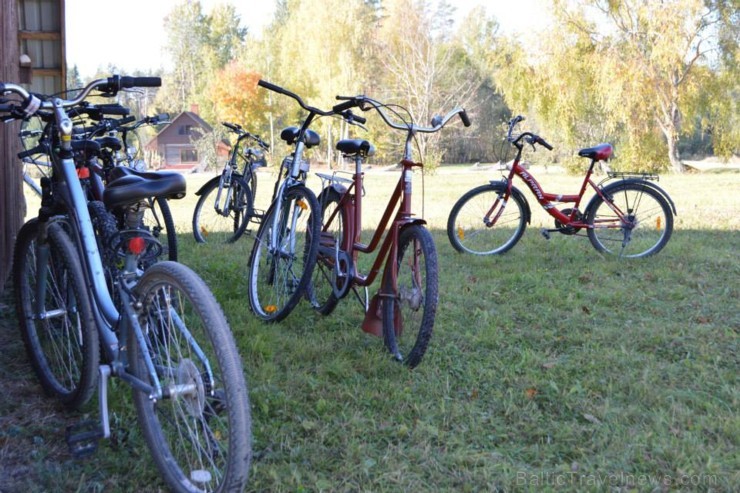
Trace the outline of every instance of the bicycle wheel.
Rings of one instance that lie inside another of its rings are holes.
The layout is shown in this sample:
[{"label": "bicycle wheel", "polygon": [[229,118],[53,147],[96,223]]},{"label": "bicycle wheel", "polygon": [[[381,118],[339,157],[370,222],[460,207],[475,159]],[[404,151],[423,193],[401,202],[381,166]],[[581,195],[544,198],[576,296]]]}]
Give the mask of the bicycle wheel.
[{"label": "bicycle wheel", "polygon": [[[322,228],[316,264],[308,290],[307,297],[315,310],[324,315],[329,315],[337,306],[339,299],[335,294],[333,286],[335,282],[339,289],[348,288],[343,284],[349,281],[347,277],[336,279],[336,272],[334,268],[339,254],[346,260],[340,259],[340,267],[343,273],[350,275],[345,252],[337,252],[337,247],[343,248],[345,225],[347,220],[346,209],[337,210],[341,198],[339,193],[331,188],[326,188],[318,198],[322,213]],[[331,223],[326,226],[326,221],[331,219]]]},{"label": "bicycle wheel", "polygon": [[[596,195],[586,209],[586,219],[589,226],[587,233],[592,244],[598,251],[630,258],[646,257],[658,253],[667,243],[672,235],[673,225],[673,215],[670,205],[662,195],[650,187],[636,182],[615,183],[604,188],[603,192],[609,203],[605,202],[600,196]],[[613,206],[624,215],[626,221],[622,221],[612,208]]]},{"label": "bicycle wheel", "polygon": [[[472,189],[461,197],[453,207],[449,216],[447,226],[447,235],[452,245],[458,252],[485,255],[502,254],[511,249],[521,238],[526,228],[527,216],[525,212],[527,208],[522,198],[513,193],[506,203],[502,197],[506,190],[505,183],[492,183]],[[495,219],[495,224],[489,223]]]},{"label": "bicycle wheel", "polygon": [[318,241],[321,225],[318,221],[320,209],[316,198],[310,190],[301,184],[287,189],[280,200],[278,208],[276,201],[271,205],[264,218],[257,233],[250,257],[250,271],[248,275],[248,296],[251,309],[256,316],[265,321],[273,322],[282,320],[292,311],[306,290],[314,268],[318,251]]},{"label": "bicycle wheel", "polygon": [[206,185],[195,207],[192,224],[195,240],[200,243],[231,243],[236,241],[243,235],[253,211],[253,197],[248,184],[241,176],[233,175],[229,187],[220,187],[221,179],[215,179]]},{"label": "bicycle wheel", "polygon": [[147,200],[149,207],[145,210],[143,220],[143,226],[150,231],[161,244],[164,250],[163,256],[172,261],[177,261],[178,256],[177,237],[173,217],[167,200],[163,197],[152,197]]},{"label": "bicycle wheel", "polygon": [[13,276],[17,316],[24,344],[34,370],[45,392],[57,398],[69,409],[78,409],[88,401],[96,387],[99,356],[98,336],[78,254],[70,238],[59,224],[49,224],[47,228],[47,243],[38,244],[40,225],[35,218],[22,227],[16,240],[13,265]]},{"label": "bicycle wheel", "polygon": [[130,361],[133,374],[146,382],[151,382],[142,350],[146,351],[152,362],[164,393],[163,399],[152,399],[147,392],[134,389],[133,396],[139,422],[155,463],[169,487],[176,492],[206,491],[221,492],[242,491],[247,482],[251,458],[251,418],[247,387],[240,359],[232,333],[220,307],[204,282],[191,270],[181,264],[165,261],[153,265],[143,275],[134,290],[137,300],[142,303],[139,319],[146,344],[144,349],[132,340]]},{"label": "bicycle wheel", "polygon": [[403,229],[399,237],[397,264],[397,281],[394,287],[392,279],[385,279],[385,293],[394,293],[393,297],[385,297],[383,303],[383,332],[385,345],[398,361],[402,361],[411,368],[417,367],[426,351],[432,334],[438,300],[438,277],[436,248],[432,237],[428,230],[420,225],[412,225]]}]

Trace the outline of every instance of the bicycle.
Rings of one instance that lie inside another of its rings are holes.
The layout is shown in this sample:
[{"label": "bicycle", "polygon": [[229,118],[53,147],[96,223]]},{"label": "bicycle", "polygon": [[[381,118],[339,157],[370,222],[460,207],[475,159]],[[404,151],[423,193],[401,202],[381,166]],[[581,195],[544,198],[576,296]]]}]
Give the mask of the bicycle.
[{"label": "bicycle", "polygon": [[[142,172],[145,168],[144,162],[134,160],[134,155],[127,150],[125,155],[121,152],[130,134],[144,124],[158,124],[168,119],[166,114],[143,118],[130,126],[126,125],[136,120],[133,116],[128,116],[129,110],[117,104],[93,105],[83,101],[80,105],[69,109],[70,116],[76,117],[72,145],[74,157],[78,164],[78,174],[91,200],[102,200],[103,190],[106,182],[125,173],[125,169],[113,170],[118,167],[132,168]],[[169,260],[177,261],[177,236],[171,211],[165,197],[151,197],[142,203],[142,222],[159,240],[165,247],[165,252]],[[38,136],[38,144],[17,154],[24,164],[24,180],[40,198],[41,187],[27,172],[28,164],[34,164],[42,173],[42,177],[48,175],[51,134],[53,126],[50,122],[45,124],[43,130],[30,131],[22,130],[19,135],[23,139],[29,136]],[[90,127],[85,127],[83,118],[89,118],[96,123]],[[114,115],[124,116],[118,120],[109,117]],[[119,224],[123,222],[122,215],[118,214]],[[45,173],[41,167],[47,168]]]},{"label": "bicycle", "polygon": [[135,217],[137,203],[155,195],[181,199],[185,193],[185,179],[175,174],[156,175],[134,172],[108,183],[101,201],[89,202],[80,182],[72,152],[72,123],[65,110],[82,102],[94,89],[112,97],[118,91],[137,86],[160,86],[160,78],[112,77],[93,81],[72,101],[28,93],[21,85],[0,82],[0,96],[13,95],[14,99],[0,99],[0,114],[20,120],[36,115],[54,122],[51,176],[42,180],[42,203],[38,217],[27,222],[18,233],[14,252],[13,275],[17,315],[23,340],[34,370],[44,390],[70,409],[80,409],[98,389],[99,422],[84,421],[67,429],[67,442],[74,457],[93,454],[100,439],[110,437],[107,382],[112,375],[130,386],[140,426],[155,463],[167,485],[174,491],[241,491],[246,485],[251,457],[251,423],[247,388],[235,342],[221,308],[204,282],[187,266],[169,261],[157,262],[141,272],[141,256],[158,254],[158,241],[145,228],[120,229],[108,210],[122,208]]},{"label": "bicycle", "polygon": [[[338,97],[343,102],[333,108],[334,113],[357,107],[365,111],[375,109],[387,125],[394,129],[406,132],[404,153],[400,162],[401,174],[380,221],[368,244],[362,243],[362,206],[364,174],[362,170],[362,160],[372,155],[374,148],[367,140],[351,139],[338,141],[336,148],[344,155],[354,159],[356,169],[349,179],[333,175],[318,174],[324,184],[318,199],[322,209],[322,225],[317,264],[308,295],[315,309],[325,315],[332,312],[340,300],[353,290],[367,312],[361,329],[383,339],[386,347],[395,359],[413,368],[419,364],[428,346],[432,333],[438,300],[437,248],[424,220],[415,216],[411,207],[413,169],[423,167],[423,163],[412,161],[412,140],[420,133],[432,133],[440,130],[457,114],[466,127],[471,124],[464,109],[457,108],[443,117],[434,117],[431,127],[423,127],[403,119],[399,113],[386,105],[366,96]],[[357,292],[356,287],[366,288],[373,284],[384,263],[381,286],[368,305]],[[372,254],[379,246],[379,250],[372,266],[365,276],[358,271],[358,254]],[[390,120],[388,110],[401,119],[402,124]]]},{"label": "bicycle", "polygon": [[305,185],[309,164],[303,157],[304,150],[320,145],[320,136],[309,127],[316,117],[337,115],[349,121],[357,118],[348,111],[340,114],[330,110],[326,111],[307,105],[297,94],[261,79],[257,85],[292,98],[308,113],[300,127],[288,127],[281,131],[280,138],[289,145],[294,146],[294,151],[283,159],[273,195],[273,201],[261,221],[249,259],[248,289],[250,310],[260,319],[267,322],[276,322],[282,320],[295,308],[310,282],[318,251],[318,239],[321,226],[319,204],[313,192]]},{"label": "bicycle", "polygon": [[[520,163],[524,144],[539,145],[549,150],[554,149],[543,138],[530,132],[524,132],[513,138],[513,130],[525,117],[518,116],[509,121],[507,141],[518,150],[505,178],[473,189],[462,196],[451,209],[447,224],[447,236],[457,252],[484,255],[504,254],[519,241],[531,219],[531,210],[523,193],[513,185],[514,176],[519,177],[533,193],[542,207],[555,220],[555,228],[540,230],[544,237],[550,239],[550,233],[557,232],[568,236],[577,235],[584,230],[594,248],[600,252],[631,258],[645,257],[659,253],[670,239],[673,229],[673,218],[676,213],[675,205],[666,192],[654,182],[658,180],[658,175],[608,172],[606,178],[597,184],[592,178],[596,163],[608,160],[614,151],[610,143],[579,150],[578,155],[591,160],[578,194],[560,194],[546,192],[531,173]],[[589,186],[595,193],[582,211],[580,205]],[[558,209],[560,203],[573,204],[569,208]]]},{"label": "bicycle", "polygon": [[[232,243],[238,240],[245,232],[250,221],[260,222],[264,212],[259,212],[253,207],[257,189],[257,168],[267,166],[264,153],[270,146],[259,137],[244,130],[237,124],[222,122],[223,125],[237,135],[237,140],[232,148],[230,156],[221,173],[204,184],[195,194],[200,197],[194,209],[192,224],[194,239],[199,243],[205,243],[209,240],[219,242]],[[258,146],[242,148],[242,142],[249,139]],[[244,161],[240,172],[238,159]]]}]

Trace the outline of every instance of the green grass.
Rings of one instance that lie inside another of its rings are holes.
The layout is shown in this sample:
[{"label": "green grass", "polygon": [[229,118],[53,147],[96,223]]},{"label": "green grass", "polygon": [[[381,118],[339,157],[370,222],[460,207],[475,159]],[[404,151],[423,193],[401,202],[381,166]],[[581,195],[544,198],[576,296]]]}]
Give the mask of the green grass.
[{"label": "green grass", "polygon": [[[673,237],[663,252],[653,258],[630,261],[600,256],[585,238],[556,235],[548,242],[537,231],[551,222],[527,191],[534,219],[519,245],[502,257],[479,258],[455,253],[443,232],[450,207],[467,190],[497,176],[494,171],[472,172],[456,169],[426,177],[425,213],[437,244],[441,282],[438,314],[430,347],[420,367],[412,372],[392,362],[378,339],[361,332],[362,307],[348,297],[330,317],[322,318],[302,303],[283,324],[263,325],[247,311],[245,273],[251,238],[221,247],[195,244],[189,230],[195,190],[208,177],[190,177],[188,198],[172,203],[178,223],[181,259],[206,279],[225,310],[239,346],[250,387],[254,437],[250,490],[257,491],[706,491],[733,491],[739,483],[738,350],[740,282],[740,173],[663,176],[659,184],[669,192],[678,209]],[[74,461],[63,451],[63,425],[76,421],[47,400],[37,400],[31,411],[26,401],[39,393],[19,343],[4,330],[0,372],[4,381],[23,388],[22,398],[0,404],[0,478],[0,491],[157,491],[162,488],[140,437],[124,385],[114,387],[114,436],[90,460]],[[372,172],[367,173],[366,228],[373,227],[398,176],[395,172]],[[577,191],[577,178],[535,170],[546,191]],[[264,174],[258,204],[266,205],[272,184]],[[421,201],[421,179],[415,177],[415,200]],[[5,325],[13,324],[9,308],[3,311]]]}]

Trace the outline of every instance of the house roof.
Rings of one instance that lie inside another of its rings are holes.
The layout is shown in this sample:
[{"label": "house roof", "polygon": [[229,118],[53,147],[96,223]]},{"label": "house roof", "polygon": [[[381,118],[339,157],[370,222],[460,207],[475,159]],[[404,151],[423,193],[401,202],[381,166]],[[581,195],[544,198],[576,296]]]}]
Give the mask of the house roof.
[{"label": "house roof", "polygon": [[[213,127],[210,125],[197,114],[191,111],[183,111],[178,115],[167,125],[158,132],[145,146],[147,148],[156,148],[160,137],[169,132],[173,129],[177,129],[183,121],[192,122],[204,130],[205,133],[209,133],[213,131]],[[226,140],[222,138],[221,142],[230,148],[231,144]]]}]

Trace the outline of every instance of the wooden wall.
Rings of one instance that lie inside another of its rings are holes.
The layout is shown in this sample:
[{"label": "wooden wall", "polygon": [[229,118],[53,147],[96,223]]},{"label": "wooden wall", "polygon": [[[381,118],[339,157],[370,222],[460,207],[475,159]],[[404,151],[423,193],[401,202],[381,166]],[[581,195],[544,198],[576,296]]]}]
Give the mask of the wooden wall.
[{"label": "wooden wall", "polygon": [[[18,133],[20,126],[19,121],[8,124],[0,123],[0,294],[4,290],[12,259],[13,246],[16,234],[22,223],[25,213],[25,203],[22,186],[22,170],[16,155],[19,150],[20,143]],[[19,78],[19,61],[17,0],[0,0],[0,82],[17,82]]]}]

